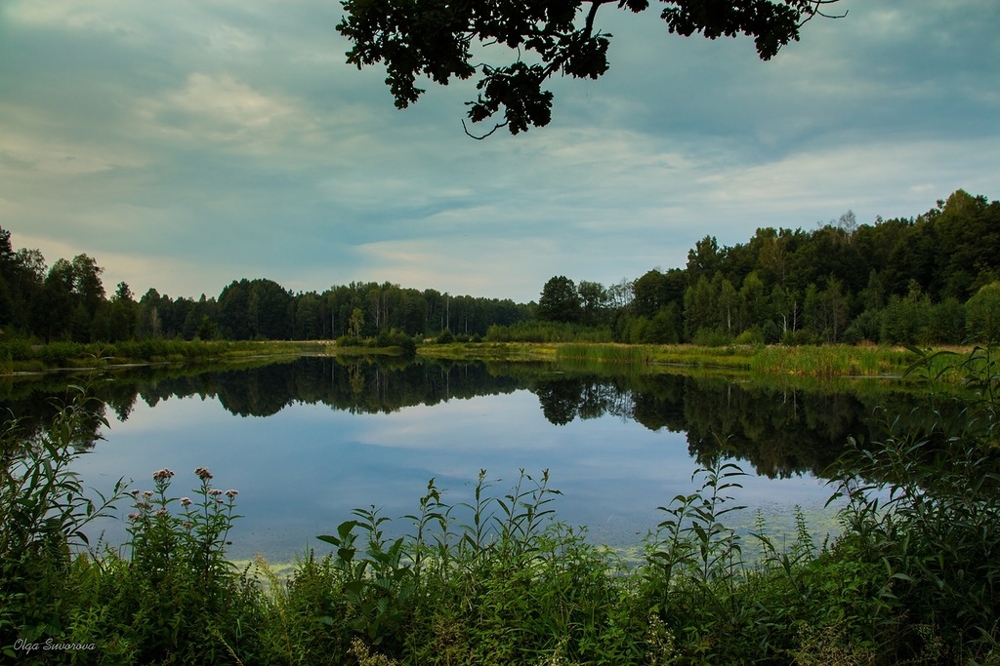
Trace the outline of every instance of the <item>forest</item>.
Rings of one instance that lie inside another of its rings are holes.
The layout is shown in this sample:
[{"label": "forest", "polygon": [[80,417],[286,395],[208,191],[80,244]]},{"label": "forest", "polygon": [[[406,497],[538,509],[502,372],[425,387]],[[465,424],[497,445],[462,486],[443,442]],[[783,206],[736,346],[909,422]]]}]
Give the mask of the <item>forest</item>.
[{"label": "forest", "polygon": [[57,260],[49,267],[38,249],[13,249],[10,231],[0,228],[0,327],[4,339],[32,339],[37,341],[114,342],[137,339],[264,340],[367,339],[392,331],[423,338],[449,331],[460,339],[529,340],[594,340],[632,343],[771,344],[875,343],[880,344],[948,344],[997,339],[1000,325],[1000,203],[959,190],[922,215],[859,224],[851,211],[812,230],[762,227],[746,242],[723,247],[709,234],[694,245],[683,268],[652,269],[637,278],[610,285],[556,275],[543,286],[537,303],[452,294],[372,282],[333,286],[326,290],[294,293],[268,278],[234,280],[215,297],[173,298],[152,288],[138,298],[123,281],[109,297],[101,279],[103,268],[88,254]]}]

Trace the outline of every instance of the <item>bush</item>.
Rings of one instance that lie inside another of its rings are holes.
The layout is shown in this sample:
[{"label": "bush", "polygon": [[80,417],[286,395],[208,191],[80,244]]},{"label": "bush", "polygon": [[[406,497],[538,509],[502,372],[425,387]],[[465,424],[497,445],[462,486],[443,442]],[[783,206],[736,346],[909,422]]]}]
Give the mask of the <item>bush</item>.
[{"label": "bush", "polygon": [[17,422],[8,423],[0,437],[0,526],[0,652],[15,659],[14,645],[17,639],[32,643],[45,638],[61,639],[70,629],[68,611],[79,593],[76,579],[69,575],[73,565],[70,547],[88,545],[83,529],[94,519],[106,516],[123,493],[124,485],[120,479],[110,497],[101,496],[96,502],[86,497],[79,476],[71,470],[78,444],[88,441],[87,424],[96,417],[106,426],[103,416],[87,402],[81,389],[76,401],[59,410],[48,431],[35,436],[23,436]]},{"label": "bush", "polygon": [[132,491],[133,510],[129,515],[127,555],[108,550],[99,562],[103,575],[93,577],[87,589],[92,605],[77,612],[75,642],[93,641],[99,635],[104,653],[126,663],[230,663],[232,655],[252,655],[257,647],[253,628],[261,625],[259,587],[245,573],[238,572],[225,556],[228,534],[235,519],[235,490],[222,491],[211,487],[212,475],[206,468],[194,470],[200,482],[194,499],[167,495],[174,473],[166,468],[153,473],[154,490]]},{"label": "bush", "polygon": [[761,329],[762,336],[765,344],[775,344],[779,342],[781,338],[781,332],[775,321],[768,319],[763,325]]},{"label": "bush", "polygon": [[[1000,451],[997,447],[1000,406],[998,383],[1000,364],[992,349],[976,348],[960,364],[964,384],[974,390],[973,399],[964,401],[958,417],[932,399],[929,428],[905,430],[888,414],[888,438],[867,447],[853,446],[836,474],[843,494],[850,501],[843,514],[848,530],[842,542],[846,558],[882,572],[872,590],[883,607],[877,622],[892,627],[886,658],[897,660],[922,658],[920,651],[941,652],[938,658],[951,664],[995,659],[1000,631],[996,618],[1000,616],[1000,542]],[[925,354],[910,370],[930,381],[937,377],[930,372],[937,354]]]},{"label": "bush", "polygon": [[736,345],[759,345],[764,344],[764,337],[760,329],[755,326],[740,333],[732,343]]},{"label": "bush", "polygon": [[336,346],[341,347],[356,347],[363,346],[363,341],[359,338],[351,336],[344,335],[336,339]]},{"label": "bush", "polygon": [[604,327],[596,327],[560,322],[532,320],[518,323],[508,326],[501,326],[493,325],[487,330],[486,340],[492,342],[534,342],[538,343],[553,342],[612,342],[612,334],[610,328]]},{"label": "bush", "polygon": [[718,347],[725,346],[731,343],[731,338],[720,330],[716,329],[700,328],[693,337],[692,343],[698,346],[713,347]]}]

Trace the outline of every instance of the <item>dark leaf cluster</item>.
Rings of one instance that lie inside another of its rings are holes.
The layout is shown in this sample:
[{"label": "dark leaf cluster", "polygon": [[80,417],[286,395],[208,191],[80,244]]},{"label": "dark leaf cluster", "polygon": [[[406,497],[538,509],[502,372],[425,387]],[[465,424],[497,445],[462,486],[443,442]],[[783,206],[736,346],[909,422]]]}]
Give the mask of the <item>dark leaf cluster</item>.
[{"label": "dark leaf cluster", "polygon": [[[346,60],[359,68],[384,62],[387,74],[386,81],[398,109],[406,108],[426,91],[416,85],[420,76],[444,86],[454,77],[464,81],[478,75],[476,100],[468,102],[468,118],[479,123],[503,111],[503,120],[493,128],[506,127],[512,134],[547,125],[551,121],[552,93],[542,87],[555,74],[597,79],[608,70],[609,34],[594,28],[598,11],[603,5],[617,4],[617,8],[639,14],[649,8],[649,0],[532,0],[525,2],[510,0],[343,0],[345,16],[336,29],[353,43]],[[754,39],[758,56],[767,61],[783,46],[799,39],[801,24],[818,14],[821,7],[839,0],[676,0],[666,2],[661,15],[671,33],[688,36],[698,32],[711,39],[742,34]],[[512,61],[501,66],[477,60],[494,45],[506,48]]]}]

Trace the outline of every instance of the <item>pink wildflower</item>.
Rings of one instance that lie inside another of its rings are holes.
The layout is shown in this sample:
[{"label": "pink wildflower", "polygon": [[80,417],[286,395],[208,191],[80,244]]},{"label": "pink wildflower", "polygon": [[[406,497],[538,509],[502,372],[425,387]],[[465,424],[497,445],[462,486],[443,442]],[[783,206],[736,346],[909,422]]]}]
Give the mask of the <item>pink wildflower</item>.
[{"label": "pink wildflower", "polygon": [[166,468],[153,472],[152,478],[153,476],[154,481],[159,482],[167,481],[174,476],[174,472]]}]

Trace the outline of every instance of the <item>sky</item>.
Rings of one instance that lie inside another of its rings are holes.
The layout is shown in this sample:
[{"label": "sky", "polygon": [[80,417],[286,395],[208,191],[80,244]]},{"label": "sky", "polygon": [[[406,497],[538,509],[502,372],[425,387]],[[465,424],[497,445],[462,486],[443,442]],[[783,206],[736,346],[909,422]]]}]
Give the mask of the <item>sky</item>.
[{"label": "sky", "polygon": [[834,9],[847,17],[811,20],[801,37],[766,64],[757,59],[751,40],[669,36],[655,6],[640,16],[603,6],[595,26],[612,34],[609,73],[597,80],[555,79],[552,123],[514,137],[501,131],[482,142],[465,137],[461,122],[474,84],[432,85],[410,109],[396,110],[379,65],[361,70],[344,62],[350,44],[335,31],[342,9],[334,0],[171,0],[3,0],[0,4],[0,226],[12,233],[13,246],[40,249],[49,263],[85,252],[103,266],[106,290],[125,280],[137,295],[152,287],[172,297],[214,295],[235,278],[270,278],[297,293],[366,280],[527,302],[555,275],[610,284],[683,265],[695,242],[709,234],[726,246],[747,242],[758,227],[814,228],[852,210],[860,223],[924,213],[957,189],[1000,199],[1000,2],[992,0],[842,0]]}]

